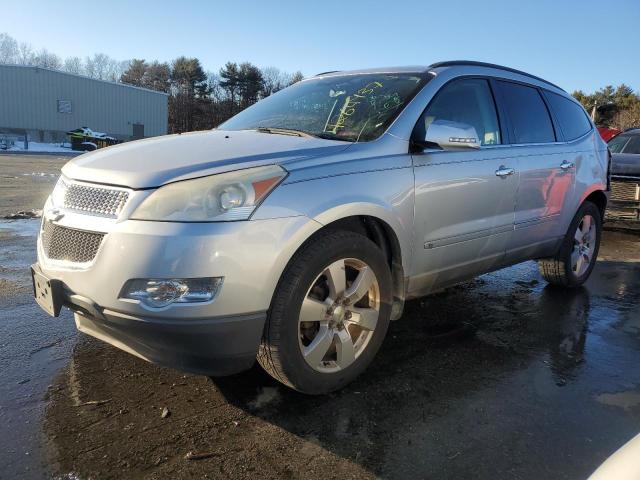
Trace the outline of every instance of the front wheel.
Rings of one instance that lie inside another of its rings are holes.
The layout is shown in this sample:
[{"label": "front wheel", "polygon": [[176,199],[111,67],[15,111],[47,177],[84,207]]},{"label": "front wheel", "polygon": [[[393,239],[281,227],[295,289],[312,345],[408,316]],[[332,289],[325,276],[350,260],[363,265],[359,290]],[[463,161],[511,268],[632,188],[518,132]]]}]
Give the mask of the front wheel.
[{"label": "front wheel", "polygon": [[310,394],[322,394],[341,388],[365,370],[381,346],[389,324],[392,299],[391,275],[382,251],[369,239],[353,232],[331,231],[320,235],[302,248],[294,257],[287,268],[274,295],[258,356],[259,363],[274,378],[299,391]]},{"label": "front wheel", "polygon": [[585,201],[576,214],[572,221],[558,253],[555,257],[538,261],[540,271],[544,278],[551,284],[566,287],[576,287],[582,285],[589,277],[595,265],[599,249],[602,227],[602,216],[598,207],[591,202]]}]

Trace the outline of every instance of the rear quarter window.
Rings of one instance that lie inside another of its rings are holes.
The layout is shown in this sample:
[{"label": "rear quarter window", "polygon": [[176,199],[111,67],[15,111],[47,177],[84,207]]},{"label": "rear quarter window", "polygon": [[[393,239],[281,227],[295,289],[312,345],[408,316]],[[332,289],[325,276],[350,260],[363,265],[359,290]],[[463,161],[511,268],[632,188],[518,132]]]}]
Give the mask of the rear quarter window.
[{"label": "rear quarter window", "polygon": [[591,125],[582,107],[570,100],[551,92],[545,91],[545,95],[564,135],[564,141],[570,141],[579,138],[591,130]]},{"label": "rear quarter window", "polygon": [[500,100],[507,114],[511,128],[512,137],[512,143],[518,144],[539,143],[548,143],[556,140],[552,122],[546,106],[537,88],[504,81],[497,81]]}]

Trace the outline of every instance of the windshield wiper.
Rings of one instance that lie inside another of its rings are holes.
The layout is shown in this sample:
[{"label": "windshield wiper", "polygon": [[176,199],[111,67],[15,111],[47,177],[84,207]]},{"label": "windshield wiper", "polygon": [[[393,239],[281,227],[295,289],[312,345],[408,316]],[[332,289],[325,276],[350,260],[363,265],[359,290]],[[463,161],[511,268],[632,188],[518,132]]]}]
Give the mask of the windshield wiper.
[{"label": "windshield wiper", "polygon": [[259,127],[255,130],[262,133],[277,134],[296,136],[312,138],[316,138],[352,142],[354,141],[328,132],[312,133],[301,130],[287,128],[271,127]]},{"label": "windshield wiper", "polygon": [[311,137],[315,136],[300,130],[284,128],[270,127],[257,127],[256,131],[263,133],[288,135],[303,137]]},{"label": "windshield wiper", "polygon": [[312,135],[315,136],[313,137],[324,139],[332,140],[349,142],[354,144],[355,140],[339,136],[335,134],[328,132],[323,132]]}]

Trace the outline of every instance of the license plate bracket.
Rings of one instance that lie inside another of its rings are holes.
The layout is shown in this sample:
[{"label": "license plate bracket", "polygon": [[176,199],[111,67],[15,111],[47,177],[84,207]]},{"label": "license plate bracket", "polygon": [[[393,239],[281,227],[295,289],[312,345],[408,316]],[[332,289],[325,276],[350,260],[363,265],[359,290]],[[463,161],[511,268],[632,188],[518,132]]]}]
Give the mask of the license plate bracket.
[{"label": "license plate bracket", "polygon": [[34,296],[35,300],[45,312],[54,317],[59,317],[63,301],[63,286],[61,280],[50,279],[43,274],[37,265],[32,265],[31,268]]}]

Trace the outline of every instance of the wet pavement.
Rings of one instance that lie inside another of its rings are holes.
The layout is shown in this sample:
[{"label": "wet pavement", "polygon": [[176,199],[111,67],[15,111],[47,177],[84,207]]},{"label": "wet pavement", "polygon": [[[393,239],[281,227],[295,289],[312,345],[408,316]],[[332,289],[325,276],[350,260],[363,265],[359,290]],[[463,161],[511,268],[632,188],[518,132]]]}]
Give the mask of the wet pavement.
[{"label": "wet pavement", "polygon": [[20,155],[0,153],[0,218],[21,211],[28,211],[32,209],[41,209],[53,187],[60,173],[60,168],[68,161],[69,157],[57,155]]},{"label": "wet pavement", "polygon": [[157,367],[76,332],[70,314],[51,320],[31,301],[31,287],[26,268],[33,261],[37,220],[0,222],[0,372],[0,477],[5,478],[351,478],[456,478],[571,479],[586,478],[607,456],[640,431],[640,236],[606,231],[600,259],[585,288],[568,292],[547,287],[532,261],[487,275],[434,296],[408,303],[403,319],[392,324],[382,350],[365,374],[344,390],[327,396],[306,397],[281,386],[257,368],[243,374],[214,380]]}]

